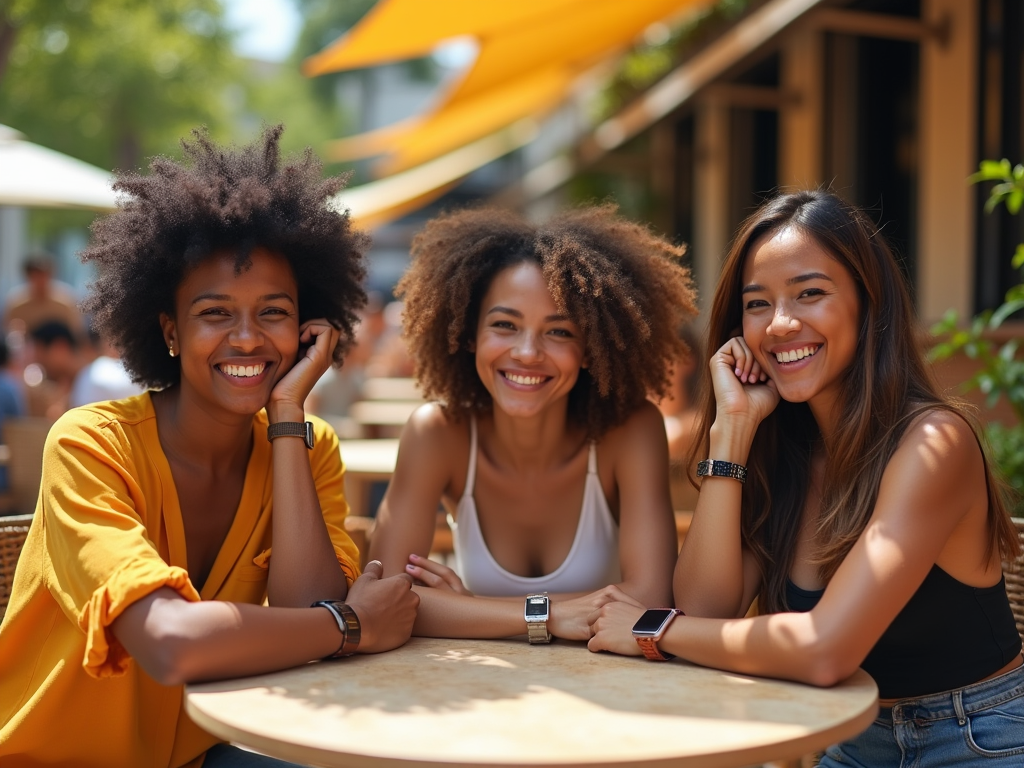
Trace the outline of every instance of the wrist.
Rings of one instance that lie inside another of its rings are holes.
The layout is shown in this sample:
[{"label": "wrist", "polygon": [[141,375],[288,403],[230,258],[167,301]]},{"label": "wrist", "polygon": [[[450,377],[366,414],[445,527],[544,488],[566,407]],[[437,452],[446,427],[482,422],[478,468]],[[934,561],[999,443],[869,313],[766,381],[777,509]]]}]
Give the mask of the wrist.
[{"label": "wrist", "polygon": [[335,658],[352,655],[358,650],[361,642],[361,624],[357,615],[352,606],[342,601],[329,600],[314,602],[311,607],[319,607],[325,609],[334,620],[341,638],[335,650],[322,658]]},{"label": "wrist", "polygon": [[304,422],[306,417],[302,407],[290,402],[275,402],[271,401],[266,407],[269,423],[273,424],[280,422]]},{"label": "wrist", "polygon": [[746,465],[756,428],[756,426],[730,420],[725,421],[717,420],[709,430],[709,458],[717,460]]}]

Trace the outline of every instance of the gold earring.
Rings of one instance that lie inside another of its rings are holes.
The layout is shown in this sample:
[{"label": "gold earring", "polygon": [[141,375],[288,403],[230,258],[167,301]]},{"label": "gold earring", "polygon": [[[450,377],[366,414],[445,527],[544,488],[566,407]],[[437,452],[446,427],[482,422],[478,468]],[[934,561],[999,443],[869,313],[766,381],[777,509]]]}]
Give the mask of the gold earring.
[{"label": "gold earring", "polygon": [[169,356],[173,358],[177,355],[176,354],[173,348],[173,346],[169,346],[168,350],[169,352]]}]

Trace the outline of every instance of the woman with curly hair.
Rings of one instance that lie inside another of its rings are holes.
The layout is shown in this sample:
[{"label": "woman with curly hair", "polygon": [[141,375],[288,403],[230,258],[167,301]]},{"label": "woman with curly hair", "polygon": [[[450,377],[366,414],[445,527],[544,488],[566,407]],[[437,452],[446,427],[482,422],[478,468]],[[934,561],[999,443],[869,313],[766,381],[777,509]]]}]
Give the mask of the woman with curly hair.
[{"label": "woman with curly hair", "polygon": [[119,211],[98,222],[84,258],[97,264],[100,274],[86,303],[100,332],[116,345],[132,378],[152,389],[140,396],[73,409],[55,423],[46,442],[40,496],[0,633],[0,763],[5,765],[154,766],[283,765],[224,745],[196,726],[183,710],[183,683],[266,672],[332,656],[387,650],[407,640],[418,603],[409,578],[381,579],[378,563],[359,578],[357,551],[342,527],[346,511],[337,439],[321,420],[306,420],[302,404],[314,383],[351,343],[356,310],[364,302],[362,255],[365,240],[331,204],[343,181],[322,178],[312,152],[287,165],[279,163],[279,126],[242,149],[216,147],[202,132],[183,144],[187,163],[155,158],[148,176],[123,172],[114,187],[122,193]]},{"label": "woman with curly hair", "polygon": [[[591,649],[663,658],[671,653],[704,666],[831,686],[863,667],[877,682],[883,706],[879,718],[859,737],[828,749],[821,765],[874,767],[1020,764],[1024,753],[1024,674],[1019,637],[1007,597],[999,559],[1016,557],[1020,545],[979,442],[977,427],[961,405],[941,396],[921,353],[911,301],[895,259],[869,218],[830,193],[809,191],[782,195],[766,203],[742,228],[723,268],[709,323],[710,366],[700,433],[700,495],[675,573],[676,605],[686,616],[616,603],[596,611]],[[756,596],[761,616],[743,619]]]},{"label": "woman with curly hair", "polygon": [[[395,472],[379,512],[370,553],[384,562],[385,574],[407,572],[417,580],[421,602],[414,634],[453,637],[501,637],[529,633],[531,642],[547,642],[551,635],[575,639],[589,638],[588,615],[611,595],[646,603],[667,603],[676,538],[668,484],[668,452],[662,416],[647,398],[665,391],[673,362],[687,353],[676,331],[695,308],[689,273],[677,262],[682,251],[604,206],[569,211],[543,226],[534,226],[508,211],[488,209],[451,213],[432,220],[413,242],[413,264],[397,288],[405,298],[404,327],[422,389],[432,401],[414,413],[403,433]],[[453,527],[457,568],[453,571],[428,559],[439,501],[448,509]]]}]

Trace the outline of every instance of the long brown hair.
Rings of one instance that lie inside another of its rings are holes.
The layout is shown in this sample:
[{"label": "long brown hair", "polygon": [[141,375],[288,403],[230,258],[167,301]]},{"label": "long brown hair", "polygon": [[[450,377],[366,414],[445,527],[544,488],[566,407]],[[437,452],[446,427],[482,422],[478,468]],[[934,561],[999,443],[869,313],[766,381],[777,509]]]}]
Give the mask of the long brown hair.
[{"label": "long brown hair", "polygon": [[[838,430],[825,447],[826,459],[818,532],[822,544],[814,559],[825,582],[831,578],[865,528],[875,506],[882,475],[910,422],[929,409],[944,409],[962,416],[979,435],[978,424],[962,404],[942,396],[926,363],[918,339],[912,305],[905,281],[887,244],[868,217],[833,194],[820,191],[803,191],[775,196],[744,222],[726,259],[711,309],[706,348],[711,355],[742,328],[742,272],[746,259],[756,242],[786,227],[798,228],[847,269],[857,287],[861,308],[856,355],[844,378],[836,406]],[[751,449],[741,507],[741,525],[744,542],[756,556],[763,576],[759,602],[762,612],[786,610],[785,586],[793,562],[810,475],[811,449],[821,438],[808,404],[782,401],[758,428]],[[991,543],[1005,558],[1017,555],[1020,545],[1002,497],[1002,485],[994,479],[985,461]],[[700,441],[696,442],[689,463],[706,456],[717,405],[711,387],[704,387]]]}]

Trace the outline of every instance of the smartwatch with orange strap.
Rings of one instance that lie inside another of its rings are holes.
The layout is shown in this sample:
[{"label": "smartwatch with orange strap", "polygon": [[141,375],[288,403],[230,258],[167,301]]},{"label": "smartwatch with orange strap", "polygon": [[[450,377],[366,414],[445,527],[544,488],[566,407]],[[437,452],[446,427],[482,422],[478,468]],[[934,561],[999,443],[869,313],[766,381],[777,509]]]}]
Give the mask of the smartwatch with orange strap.
[{"label": "smartwatch with orange strap", "polygon": [[650,660],[665,661],[675,657],[674,655],[660,651],[657,646],[657,642],[661,639],[671,622],[679,615],[684,615],[682,610],[665,608],[663,609],[648,609],[633,626],[632,633],[644,656]]}]

